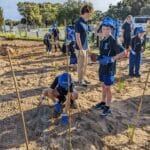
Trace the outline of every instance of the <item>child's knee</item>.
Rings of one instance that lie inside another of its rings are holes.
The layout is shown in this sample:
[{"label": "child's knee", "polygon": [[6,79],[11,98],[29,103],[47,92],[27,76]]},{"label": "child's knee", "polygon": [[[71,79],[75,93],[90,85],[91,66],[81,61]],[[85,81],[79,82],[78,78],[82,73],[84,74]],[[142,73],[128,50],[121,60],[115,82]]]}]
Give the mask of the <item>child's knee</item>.
[{"label": "child's knee", "polygon": [[42,95],[46,97],[52,98],[55,97],[55,93],[53,89],[47,88],[48,89],[45,89],[42,91]]},{"label": "child's knee", "polygon": [[59,94],[57,90],[55,89],[51,89],[49,92],[51,98],[55,98],[59,96]]},{"label": "child's knee", "polygon": [[77,91],[75,90],[71,95],[71,99],[74,100],[78,99],[79,95]]},{"label": "child's knee", "polygon": [[111,90],[110,86],[105,85],[106,92],[107,91],[111,91]]},{"label": "child's knee", "polygon": [[106,86],[103,82],[102,87],[103,91],[106,91],[107,89],[107,84]]},{"label": "child's knee", "polygon": [[106,84],[102,83],[102,88],[105,89],[105,85]]},{"label": "child's knee", "polygon": [[48,98],[48,89],[44,89],[42,92],[42,95],[46,97],[47,96]]}]

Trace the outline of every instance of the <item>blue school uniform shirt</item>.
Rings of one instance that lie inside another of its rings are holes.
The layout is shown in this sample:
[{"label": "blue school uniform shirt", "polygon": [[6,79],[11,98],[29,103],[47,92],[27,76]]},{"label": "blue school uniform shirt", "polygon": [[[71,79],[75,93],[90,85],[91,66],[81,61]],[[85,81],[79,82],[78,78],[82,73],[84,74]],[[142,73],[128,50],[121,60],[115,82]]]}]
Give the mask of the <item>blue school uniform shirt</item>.
[{"label": "blue school uniform shirt", "polygon": [[75,41],[75,30],[68,27],[66,30],[67,32],[67,39],[71,41]]},{"label": "blue school uniform shirt", "polygon": [[137,53],[141,53],[142,47],[146,48],[145,47],[146,40],[145,37],[142,41],[136,34],[136,36],[132,38],[131,43],[131,47],[133,51]]},{"label": "blue school uniform shirt", "polygon": [[[86,21],[81,17],[76,21],[75,26],[75,31],[76,33],[80,33],[80,37],[82,46],[84,50],[87,50],[88,48],[88,35],[89,27]],[[76,45],[76,49],[79,50],[79,48],[77,44]]]},{"label": "blue school uniform shirt", "polygon": [[[124,51],[124,49],[120,46],[118,45],[116,40],[111,36],[109,36],[106,40],[104,37],[104,39],[100,41],[100,58],[102,58],[104,56],[108,56],[112,57]],[[116,63],[115,62],[113,63],[109,63],[106,65],[100,65],[100,72],[104,75],[106,75],[111,76],[115,74],[116,67]]]},{"label": "blue school uniform shirt", "polygon": [[[52,89],[58,89],[56,90],[60,93],[59,94],[63,96],[63,95],[67,95],[68,91],[68,90],[65,89],[58,84],[58,80],[59,76],[57,76],[54,80],[50,87]],[[72,94],[74,86],[72,83],[70,87],[70,91]]]}]

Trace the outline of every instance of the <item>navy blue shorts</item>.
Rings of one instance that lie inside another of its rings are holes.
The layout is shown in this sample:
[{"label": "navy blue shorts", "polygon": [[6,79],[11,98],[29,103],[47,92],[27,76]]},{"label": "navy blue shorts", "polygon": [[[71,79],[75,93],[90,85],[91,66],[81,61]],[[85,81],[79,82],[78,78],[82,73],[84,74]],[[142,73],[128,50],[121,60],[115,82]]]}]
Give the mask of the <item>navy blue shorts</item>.
[{"label": "navy blue shorts", "polygon": [[114,64],[115,66],[103,66],[101,65],[99,68],[99,80],[105,84],[105,85],[109,86],[113,85],[115,78],[114,77],[116,68],[115,70],[115,67],[116,65]]},{"label": "navy blue shorts", "polygon": [[109,86],[113,85],[115,79],[114,76],[103,75],[99,75],[99,80],[105,84],[105,85]]}]

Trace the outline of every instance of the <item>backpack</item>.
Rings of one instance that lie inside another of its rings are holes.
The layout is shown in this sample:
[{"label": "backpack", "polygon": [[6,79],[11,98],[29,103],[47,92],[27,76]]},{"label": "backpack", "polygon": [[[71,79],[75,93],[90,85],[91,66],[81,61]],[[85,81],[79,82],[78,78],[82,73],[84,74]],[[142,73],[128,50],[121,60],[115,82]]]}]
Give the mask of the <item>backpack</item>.
[{"label": "backpack", "polygon": [[69,26],[69,24],[66,28],[67,38],[67,40],[71,41],[75,41],[75,28],[74,30],[73,26]]}]

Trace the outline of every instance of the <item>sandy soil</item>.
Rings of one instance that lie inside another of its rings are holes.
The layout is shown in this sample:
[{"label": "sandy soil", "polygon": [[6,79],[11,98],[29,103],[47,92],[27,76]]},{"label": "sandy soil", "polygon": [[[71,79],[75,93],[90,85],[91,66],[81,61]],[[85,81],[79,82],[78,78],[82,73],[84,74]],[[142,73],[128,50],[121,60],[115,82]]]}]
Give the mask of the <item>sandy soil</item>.
[{"label": "sandy soil", "polygon": [[[112,114],[106,118],[101,118],[99,111],[92,108],[93,105],[100,101],[101,93],[101,86],[98,80],[98,64],[89,64],[88,67],[87,76],[91,83],[87,88],[82,88],[76,87],[80,95],[78,101],[79,109],[75,110],[71,110],[72,117],[71,118],[71,131],[72,146],[74,150],[149,150],[150,148],[150,80],[148,83],[139,120],[138,125],[135,131],[134,142],[133,144],[129,144],[129,126],[133,123],[143,90],[144,84],[150,64],[150,51],[146,51],[143,57],[143,64],[141,68],[142,74],[141,79],[133,78],[132,79],[127,76],[128,72],[128,60],[123,60],[117,64],[118,68],[116,78],[116,82],[112,89],[113,95],[112,110]],[[6,41],[0,38],[0,45],[8,43],[16,46],[18,53],[12,55],[12,60],[19,88],[21,99],[21,104],[24,111],[29,140],[29,149],[34,150],[69,150],[69,137],[67,128],[60,126],[59,121],[60,118],[56,119],[52,118],[52,113],[53,111],[52,106],[53,104],[51,100],[45,100],[39,107],[39,99],[42,89],[43,89],[49,86],[55,77],[57,75],[65,70],[66,58],[59,53],[54,53],[50,56],[46,57],[44,46],[41,46],[42,42],[20,41]],[[0,133],[0,150],[22,150],[26,149],[21,119],[18,107],[17,98],[13,82],[12,74],[7,56],[0,56]],[[72,75],[75,81],[77,81],[77,72],[71,72]],[[123,83],[122,79],[126,79]]]}]

